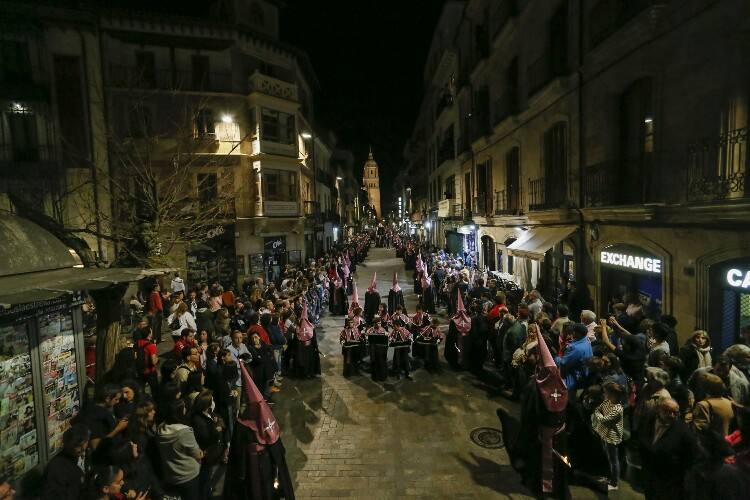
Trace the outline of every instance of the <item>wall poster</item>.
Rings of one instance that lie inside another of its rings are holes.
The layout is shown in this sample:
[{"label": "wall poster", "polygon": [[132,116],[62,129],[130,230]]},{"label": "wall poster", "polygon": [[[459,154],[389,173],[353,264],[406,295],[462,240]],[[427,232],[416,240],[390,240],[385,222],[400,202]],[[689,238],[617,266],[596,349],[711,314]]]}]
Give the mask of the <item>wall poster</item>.
[{"label": "wall poster", "polygon": [[39,463],[38,441],[35,417],[33,385],[29,341],[26,323],[0,325],[0,475],[15,478],[20,477]]},{"label": "wall poster", "polygon": [[49,456],[55,455],[62,447],[62,435],[69,426],[69,420],[79,412],[80,404],[72,315],[68,310],[56,313],[39,316],[38,320],[42,374],[42,379],[44,386],[44,404],[47,421]]}]

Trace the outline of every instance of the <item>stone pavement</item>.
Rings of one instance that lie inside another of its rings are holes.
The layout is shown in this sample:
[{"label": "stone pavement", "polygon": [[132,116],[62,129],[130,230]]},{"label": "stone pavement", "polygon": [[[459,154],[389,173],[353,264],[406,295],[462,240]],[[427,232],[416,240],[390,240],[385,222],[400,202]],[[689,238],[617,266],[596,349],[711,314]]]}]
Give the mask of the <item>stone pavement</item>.
[{"label": "stone pavement", "polygon": [[[277,402],[273,410],[280,423],[289,467],[295,479],[297,498],[334,498],[389,499],[412,498],[439,499],[532,498],[511,467],[505,449],[485,449],[473,443],[469,437],[471,430],[478,427],[500,428],[495,412],[499,405],[512,412],[518,412],[517,405],[494,395],[493,390],[468,374],[451,372],[446,367],[441,375],[433,376],[421,369],[413,373],[413,381],[390,379],[384,383],[373,383],[367,374],[346,379],[342,375],[342,359],[338,337],[344,318],[325,316],[318,331],[323,376],[316,380],[285,379],[283,390],[274,398]],[[378,272],[378,288],[384,298],[391,285],[393,270],[397,271],[409,311],[413,312],[416,300],[412,292],[411,273],[407,276],[401,259],[396,259],[394,250],[373,248],[367,261],[358,266],[356,277],[361,300],[374,272]],[[598,498],[592,491],[578,488],[573,491],[574,498]],[[630,494],[618,491],[618,498],[632,498]]]}]

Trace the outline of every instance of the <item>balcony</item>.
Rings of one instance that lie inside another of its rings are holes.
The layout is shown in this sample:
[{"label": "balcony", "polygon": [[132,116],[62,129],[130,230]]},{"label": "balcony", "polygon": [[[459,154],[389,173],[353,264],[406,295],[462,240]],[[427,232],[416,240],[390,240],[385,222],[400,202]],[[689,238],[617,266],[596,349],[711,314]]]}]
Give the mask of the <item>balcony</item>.
[{"label": "balcony", "polygon": [[492,119],[493,126],[496,126],[507,118],[517,113],[517,108],[516,89],[509,89],[500,96],[493,104],[493,121]]},{"label": "balcony", "polygon": [[555,182],[555,179],[546,179],[544,177],[537,179],[529,179],[529,211],[561,208],[566,202],[566,185],[563,183]]},{"label": "balcony", "polygon": [[716,137],[703,139],[689,145],[688,150],[686,189],[686,201],[691,202],[712,202],[746,198],[750,196],[750,189],[748,189],[748,180],[750,176],[746,147],[747,141],[747,127],[733,130]]},{"label": "balcony", "polygon": [[[669,194],[669,185],[658,182],[657,176],[652,167],[654,163],[653,156],[650,154],[639,157],[625,158],[615,162],[611,161],[599,163],[583,169],[582,178],[583,203],[585,207],[632,205],[665,201]],[[653,187],[661,184],[661,189],[657,191]]]},{"label": "balcony", "polygon": [[263,215],[266,217],[296,217],[300,215],[300,207],[298,201],[283,201],[263,200]]},{"label": "balcony", "polygon": [[494,192],[494,214],[499,216],[502,215],[518,214],[518,192],[513,193],[506,190],[500,190]]},{"label": "balcony", "polygon": [[299,101],[297,84],[287,82],[263,74],[256,70],[249,78],[249,88],[251,93],[255,92],[295,102]]},{"label": "balcony", "polygon": [[126,66],[110,65],[107,74],[107,83],[110,87],[126,89],[153,90],[170,90],[175,91],[200,92],[233,93],[232,72],[216,72],[194,73],[190,71],[181,71],[170,69],[159,69],[152,71],[145,71],[141,68],[133,66]]},{"label": "balcony", "polygon": [[463,220],[464,216],[463,204],[459,203],[453,203],[450,207],[450,215],[449,213],[450,218],[459,220]]},{"label": "balcony", "polygon": [[60,179],[62,171],[57,160],[57,151],[53,146],[20,147],[9,144],[0,144],[0,192],[11,192],[33,190],[47,190],[56,186]]},{"label": "balcony", "polygon": [[451,210],[455,203],[455,199],[443,199],[438,201],[438,217],[443,218],[447,218],[452,216]]}]

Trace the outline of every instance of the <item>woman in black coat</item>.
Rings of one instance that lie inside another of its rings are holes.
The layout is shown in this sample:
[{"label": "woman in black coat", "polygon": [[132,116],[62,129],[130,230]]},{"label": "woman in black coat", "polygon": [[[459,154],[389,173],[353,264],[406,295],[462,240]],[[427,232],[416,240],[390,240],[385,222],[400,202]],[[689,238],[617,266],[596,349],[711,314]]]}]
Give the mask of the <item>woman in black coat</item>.
[{"label": "woman in black coat", "polygon": [[212,391],[204,390],[195,400],[193,407],[190,425],[193,429],[196,440],[204,455],[201,464],[199,479],[199,486],[201,498],[209,498],[210,494],[212,471],[221,463],[226,461],[226,448],[223,436],[225,428],[223,420],[213,413],[214,404]]}]

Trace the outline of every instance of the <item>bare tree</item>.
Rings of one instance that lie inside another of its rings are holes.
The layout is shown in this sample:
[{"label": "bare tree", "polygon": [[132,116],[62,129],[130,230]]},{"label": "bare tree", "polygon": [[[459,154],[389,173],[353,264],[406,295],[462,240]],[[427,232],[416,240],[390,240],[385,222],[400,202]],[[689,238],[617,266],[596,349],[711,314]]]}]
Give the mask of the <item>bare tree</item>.
[{"label": "bare tree", "polygon": [[[89,189],[83,185],[68,193],[80,213],[90,215],[81,227],[67,228],[73,234],[90,234],[115,242],[119,252],[115,265],[132,265],[150,267],[168,266],[167,257],[177,243],[196,244],[207,240],[211,229],[233,218],[235,169],[239,162],[238,150],[247,137],[239,137],[239,127],[234,123],[215,122],[212,111],[205,100],[193,101],[176,92],[166,94],[134,96],[126,105],[126,120],[116,120],[110,124],[110,132],[107,136],[107,148],[109,152],[109,171],[99,168],[94,189],[99,189],[111,203],[112,212],[97,212]],[[159,114],[158,124],[154,117],[157,109],[167,111]]]}]

